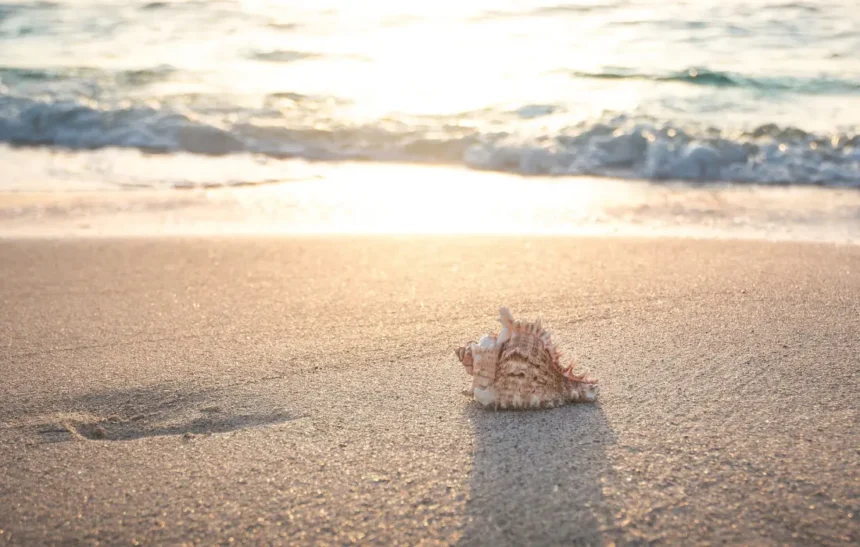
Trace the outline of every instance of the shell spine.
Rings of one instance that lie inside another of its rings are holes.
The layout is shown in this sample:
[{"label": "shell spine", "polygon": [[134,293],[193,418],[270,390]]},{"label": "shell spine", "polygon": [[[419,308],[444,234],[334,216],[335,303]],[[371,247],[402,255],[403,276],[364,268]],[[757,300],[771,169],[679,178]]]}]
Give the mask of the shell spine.
[{"label": "shell spine", "polygon": [[499,320],[503,329],[495,336],[487,335],[482,338],[480,343],[471,342],[455,352],[467,371],[473,378],[471,393],[480,404],[497,408],[541,408],[557,406],[569,402],[590,402],[595,400],[597,395],[597,382],[584,375],[574,374],[572,364],[565,367],[561,365],[562,354],[552,340],[550,332],[542,327],[540,319],[534,322],[515,321],[509,310],[504,307],[500,309]]}]

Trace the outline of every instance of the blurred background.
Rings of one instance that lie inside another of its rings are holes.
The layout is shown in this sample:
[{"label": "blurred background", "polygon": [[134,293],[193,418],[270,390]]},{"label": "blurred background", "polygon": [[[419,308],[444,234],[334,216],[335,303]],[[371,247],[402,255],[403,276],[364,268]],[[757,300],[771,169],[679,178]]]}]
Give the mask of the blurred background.
[{"label": "blurred background", "polygon": [[[791,217],[798,203],[816,202],[817,221],[836,218],[850,228],[857,220],[855,192],[823,193],[817,190],[860,188],[860,10],[854,0],[708,0],[665,2],[658,0],[485,0],[432,2],[248,0],[149,1],[87,0],[0,1],[0,189],[7,191],[234,187],[331,177],[331,168],[342,174],[343,163],[447,166],[457,172],[375,171],[365,165],[342,176],[345,185],[367,184],[357,195],[384,198],[406,185],[454,179],[470,201],[481,201],[496,188],[529,193],[526,177],[552,177],[547,201],[573,193],[580,206],[589,195],[627,206],[624,214],[648,211],[664,219],[686,215],[703,198],[702,185],[722,185],[715,201],[748,205],[752,192]],[[472,183],[462,170],[513,174],[518,178]],[[752,213],[722,206],[720,216],[736,220]],[[558,181],[590,186],[590,190],[557,188]],[[612,213],[603,205],[579,220]],[[781,189],[765,195],[756,189],[777,185]],[[674,188],[668,213],[666,188]],[[381,184],[385,172],[398,182]]]}]

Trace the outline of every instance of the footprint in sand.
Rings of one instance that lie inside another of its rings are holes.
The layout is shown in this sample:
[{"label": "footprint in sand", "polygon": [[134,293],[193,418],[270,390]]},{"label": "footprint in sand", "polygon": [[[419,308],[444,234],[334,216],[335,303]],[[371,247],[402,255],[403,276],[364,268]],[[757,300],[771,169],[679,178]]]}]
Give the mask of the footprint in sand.
[{"label": "footprint in sand", "polygon": [[[249,428],[275,425],[296,420],[302,417],[279,408],[265,408],[267,401],[214,392],[182,393],[154,388],[144,393],[139,390],[131,392],[111,392],[93,395],[59,405],[69,410],[35,416],[23,417],[14,423],[5,424],[7,428],[17,429],[29,436],[34,436],[42,443],[64,442],[77,440],[92,441],[124,441],[157,436],[176,436],[188,441],[199,435],[213,435]],[[214,398],[219,404],[212,404]],[[108,413],[106,409],[115,410]]]}]

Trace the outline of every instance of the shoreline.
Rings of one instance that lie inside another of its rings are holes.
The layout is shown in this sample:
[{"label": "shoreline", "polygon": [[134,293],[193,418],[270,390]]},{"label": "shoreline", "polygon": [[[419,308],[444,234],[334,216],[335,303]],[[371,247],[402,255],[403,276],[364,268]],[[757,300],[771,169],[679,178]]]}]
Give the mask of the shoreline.
[{"label": "shoreline", "polygon": [[226,234],[276,235],[394,234],[483,235],[516,234],[530,235],[683,237],[726,239],[860,243],[860,194],[857,190],[813,187],[714,186],[582,177],[558,178],[516,176],[435,166],[359,163],[316,165],[298,162],[295,180],[254,186],[182,189],[88,190],[61,192],[0,191],[0,237],[67,236],[211,235]]}]

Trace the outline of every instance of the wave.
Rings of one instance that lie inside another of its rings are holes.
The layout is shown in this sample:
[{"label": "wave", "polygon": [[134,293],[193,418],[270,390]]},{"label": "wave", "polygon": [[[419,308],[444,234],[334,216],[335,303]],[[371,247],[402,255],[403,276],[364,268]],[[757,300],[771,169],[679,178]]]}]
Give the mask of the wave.
[{"label": "wave", "polygon": [[167,65],[161,65],[150,68],[127,70],[106,71],[102,69],[83,67],[36,68],[0,66],[0,84],[13,84],[67,81],[80,83],[84,80],[103,81],[107,80],[114,84],[124,86],[140,86],[168,79],[178,72],[174,67]]},{"label": "wave", "polygon": [[780,11],[789,10],[796,10],[811,13],[818,13],[821,11],[821,7],[809,3],[797,2],[788,2],[784,3],[780,3],[767,5],[762,6],[760,9]]},{"label": "wave", "polygon": [[39,20],[41,16],[60,7],[57,2],[0,2],[0,40],[20,37],[51,32],[50,26]]},{"label": "wave", "polygon": [[275,63],[288,63],[309,59],[320,58],[321,54],[311,52],[307,52],[288,50],[272,50],[270,51],[259,51],[251,53],[250,57],[256,60]]},{"label": "wave", "polygon": [[50,9],[59,8],[59,2],[41,1],[36,1],[34,2],[0,2],[0,14],[29,10]]},{"label": "wave", "polygon": [[619,8],[625,4],[625,2],[616,2],[612,3],[570,4],[572,3],[543,6],[535,9],[530,13],[536,15],[552,15],[570,13],[581,13],[610,10]]},{"label": "wave", "polygon": [[745,88],[766,91],[779,91],[806,94],[836,94],[860,92],[860,79],[845,79],[829,77],[807,78],[786,76],[760,77],[752,77],[737,73],[712,70],[705,68],[689,68],[685,70],[662,73],[645,73],[630,69],[618,67],[611,67],[600,71],[591,72],[585,71],[572,71],[568,73],[575,78],[621,80],[645,80],[657,82],[673,82],[715,87],[730,87]]},{"label": "wave", "polygon": [[531,175],[591,175],[638,179],[834,185],[860,188],[860,131],[821,135],[794,128],[765,124],[745,133],[727,134],[712,128],[697,130],[658,120],[618,116],[563,128],[554,133],[521,135],[512,125],[509,131],[483,131],[443,118],[411,123],[404,120],[381,120],[373,124],[349,126],[332,122],[293,125],[284,117],[265,118],[262,111],[218,118],[162,104],[115,108],[90,101],[43,101],[25,97],[0,96],[0,142],[32,146],[56,146],[75,149],[123,147],[163,153],[176,152],[216,155],[248,152],[282,158],[297,157],[315,160],[353,159],[458,164],[473,168]]},{"label": "wave", "polygon": [[471,19],[475,21],[525,17],[534,16],[538,17],[571,14],[583,14],[611,10],[624,6],[624,2],[617,2],[615,3],[570,4],[562,4],[542,6],[526,11],[507,11],[491,10],[485,11]]}]

